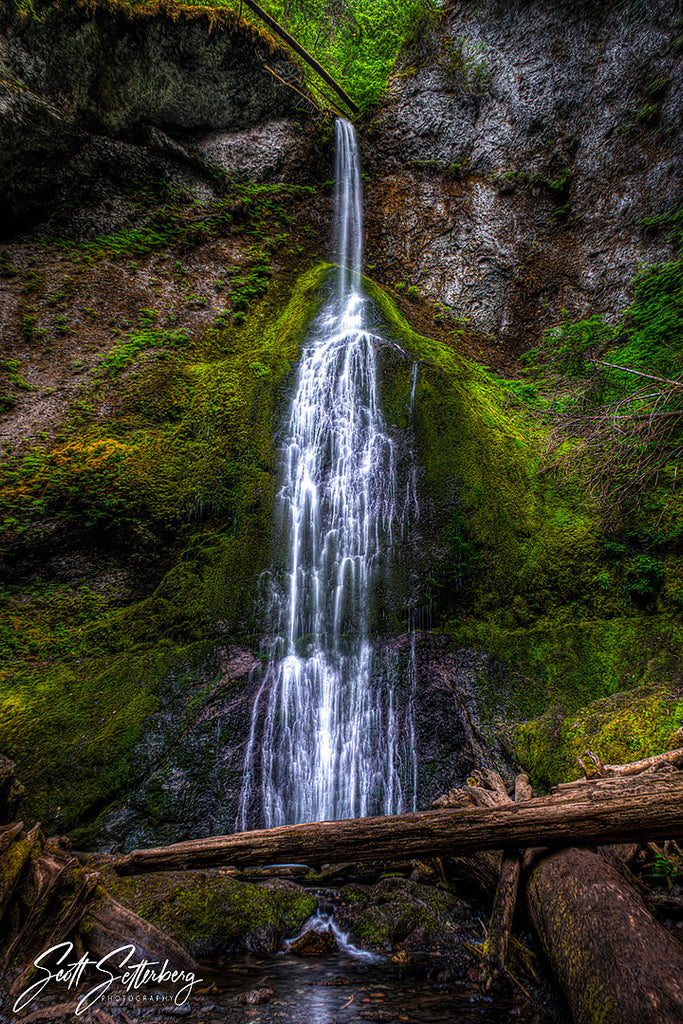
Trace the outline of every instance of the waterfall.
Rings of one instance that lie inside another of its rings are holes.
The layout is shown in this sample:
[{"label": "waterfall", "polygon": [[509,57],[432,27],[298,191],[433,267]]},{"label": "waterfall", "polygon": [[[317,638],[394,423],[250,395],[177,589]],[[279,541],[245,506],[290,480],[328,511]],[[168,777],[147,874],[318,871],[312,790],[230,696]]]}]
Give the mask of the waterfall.
[{"label": "waterfall", "polygon": [[[251,807],[257,803],[264,826],[401,812],[415,806],[416,768],[411,699],[398,701],[397,689],[410,691],[413,658],[401,669],[399,657],[387,644],[374,639],[382,613],[382,598],[391,574],[392,549],[418,511],[413,470],[399,487],[396,448],[387,430],[378,396],[377,351],[385,341],[365,328],[367,303],[361,288],[362,232],[362,189],[355,131],[350,123],[336,121],[335,245],[338,263],[336,288],[309,332],[303,351],[283,446],[280,485],[275,512],[276,551],[286,554],[282,571],[271,573],[267,603],[271,634],[264,644],[268,664],[254,706],[237,827],[255,824]],[[254,783],[260,747],[260,789]]]}]

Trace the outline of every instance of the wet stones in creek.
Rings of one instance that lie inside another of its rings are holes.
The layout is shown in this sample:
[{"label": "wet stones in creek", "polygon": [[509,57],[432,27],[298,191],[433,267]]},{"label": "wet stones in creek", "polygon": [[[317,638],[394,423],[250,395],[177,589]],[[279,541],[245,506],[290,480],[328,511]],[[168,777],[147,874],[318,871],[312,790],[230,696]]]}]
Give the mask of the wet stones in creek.
[{"label": "wet stones in creek", "polygon": [[287,951],[303,957],[326,956],[338,952],[338,945],[334,936],[329,930],[308,930],[287,946]]}]

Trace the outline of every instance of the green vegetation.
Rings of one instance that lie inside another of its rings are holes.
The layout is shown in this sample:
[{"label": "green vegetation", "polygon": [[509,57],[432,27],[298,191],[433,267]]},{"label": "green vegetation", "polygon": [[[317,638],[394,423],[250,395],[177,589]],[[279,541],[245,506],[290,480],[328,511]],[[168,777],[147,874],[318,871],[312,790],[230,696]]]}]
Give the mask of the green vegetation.
[{"label": "green vegetation", "polygon": [[[326,0],[260,0],[262,8],[283,26],[343,87],[362,110],[372,106],[380,100],[397,57],[425,25],[441,17],[441,9],[436,0],[350,0],[342,5]],[[172,15],[207,16],[212,23],[221,22],[232,26],[239,17],[242,31],[246,30],[245,22],[254,27],[258,34],[273,47],[280,47],[280,41],[259,22],[258,16],[233,0],[69,0],[90,8],[107,8],[137,16],[148,16],[163,12]],[[41,18],[57,6],[54,0],[13,0],[22,15]],[[473,87],[478,88],[486,78],[484,59],[466,49],[463,60]],[[307,65],[302,65],[310,88],[326,104],[329,98],[338,99]]]},{"label": "green vegetation", "polygon": [[[289,212],[276,190],[243,191],[244,263],[225,267],[215,284],[229,299],[218,323],[198,337],[162,324],[160,310],[145,307],[99,363],[99,382],[90,398],[75,407],[60,436],[5,464],[0,479],[0,542],[7,557],[33,543],[43,521],[103,559],[107,544],[124,544],[131,571],[151,584],[134,597],[89,586],[55,586],[43,581],[4,589],[1,642],[3,697],[0,744],[18,763],[29,793],[29,811],[60,830],[86,822],[145,771],[144,763],[130,758],[142,733],[142,723],[158,706],[160,687],[171,685],[178,708],[196,666],[221,636],[236,637],[249,628],[250,588],[266,556],[273,499],[273,430],[301,336],[324,288],[325,268],[271,277],[272,252],[288,243]],[[543,415],[550,403],[569,403],[589,371],[591,354],[605,346],[636,362],[675,320],[677,289],[667,267],[641,273],[629,317],[630,335],[593,316],[574,325],[567,316],[530,362],[530,381],[502,381],[457,353],[460,326],[449,344],[414,332],[384,290],[365,279],[377,315],[409,358],[391,348],[380,359],[382,399],[387,421],[407,428],[413,359],[420,362],[412,418],[431,504],[423,592],[414,600],[435,602],[441,627],[457,645],[484,650],[494,659],[480,679],[489,729],[503,735],[539,778],[550,781],[573,760],[574,746],[549,747],[560,723],[581,713],[578,709],[642,683],[642,651],[656,659],[669,642],[671,616],[683,608],[679,498],[662,489],[652,491],[640,511],[607,536],[597,506],[573,480],[543,474],[547,433]],[[666,722],[653,697],[651,722],[639,727],[639,752],[664,742]],[[67,309],[75,293],[67,273],[62,287],[45,297],[51,308]],[[503,723],[541,715],[549,708],[562,709],[523,727],[516,740]],[[169,205],[187,222],[202,212],[175,194]],[[176,278],[193,304],[202,297],[190,290],[179,262]],[[550,378],[564,380],[564,393],[547,389]],[[96,414],[104,401],[113,411],[103,419]],[[569,724],[565,735],[584,738],[580,729]],[[607,734],[601,750],[616,751]]]},{"label": "green vegetation", "polygon": [[175,331],[162,330],[150,327],[146,327],[141,330],[132,332],[123,339],[119,340],[103,360],[103,365],[109,374],[119,373],[128,367],[142,351],[153,349],[168,349],[172,350],[187,347],[189,340],[187,332],[179,330]]},{"label": "green vegetation", "polygon": [[317,908],[317,897],[298,886],[279,885],[275,883],[254,884],[235,880],[213,871],[154,874],[132,878],[120,878],[105,866],[107,886],[112,895],[126,906],[169,934],[195,956],[207,958],[235,950],[249,950],[277,953],[284,939],[295,936]]},{"label": "green vegetation", "polygon": [[[676,622],[683,606],[683,561],[680,496],[664,475],[660,486],[649,486],[638,506],[615,523],[587,493],[580,477],[568,472],[556,478],[542,471],[547,463],[548,408],[574,411],[591,372],[590,358],[602,351],[605,359],[647,360],[650,345],[665,354],[678,345],[676,276],[666,267],[641,272],[635,283],[635,300],[621,329],[595,316],[573,324],[567,316],[530,358],[532,382],[499,380],[460,356],[447,345],[416,335],[387,296],[369,281],[366,286],[398,342],[419,364],[414,417],[419,451],[441,541],[432,560],[428,596],[439,606],[441,628],[456,646],[485,651],[490,657],[479,678],[487,726],[538,779],[548,785],[575,771],[578,748],[589,741],[577,721],[594,700],[606,700],[604,717],[591,711],[595,751],[613,762],[660,751],[678,722],[672,677],[667,652],[681,640]],[[383,402],[389,421],[405,427],[411,371],[408,361],[383,377]],[[631,374],[608,370],[620,399],[631,385]],[[618,695],[621,718],[612,730],[610,695]],[[514,736],[513,722],[533,718]],[[567,446],[572,459],[592,458]],[[643,700],[627,691],[643,686]],[[672,342],[668,350],[662,341],[667,331]]]},{"label": "green vegetation", "polygon": [[484,43],[471,40],[464,36],[444,36],[442,44],[440,63],[454,83],[461,90],[479,96],[488,90],[492,76],[492,67],[486,56],[486,48]]},{"label": "green vegetation", "polygon": [[666,240],[672,244],[678,251],[683,247],[683,206],[677,206],[662,214],[643,219],[639,223],[649,231],[652,232],[664,231]]},{"label": "green vegetation", "polygon": [[[539,478],[537,473],[541,460],[541,432],[525,412],[516,410],[501,383],[446,344],[422,337],[413,332],[386,294],[367,281],[368,289],[390,329],[409,355],[421,362],[415,397],[415,428],[426,488],[434,503],[439,532],[450,542],[442,552],[442,564],[433,566],[431,587],[440,590],[444,609],[455,606],[488,621],[510,621],[513,605],[529,618],[540,616],[545,610],[577,602],[585,607],[597,599],[593,582],[600,548],[595,523],[581,496]],[[389,421],[405,425],[411,382],[411,362],[406,361],[383,380],[383,402]]]},{"label": "green vegetation", "polygon": [[0,676],[1,689],[0,748],[17,763],[28,794],[25,811],[56,831],[71,827],[117,796],[146,769],[131,753],[141,735],[143,719],[157,708],[159,686],[172,675],[181,691],[186,673],[226,630],[235,637],[247,625],[250,589],[267,553],[273,496],[273,421],[303,332],[317,305],[325,268],[317,265],[295,278],[282,273],[239,328],[211,333],[202,347],[161,349],[129,364],[127,374],[106,372],[105,384],[116,411],[105,420],[75,417],[55,445],[44,444],[3,465],[0,480],[0,544],[7,558],[35,543],[46,517],[62,537],[66,534],[106,572],[112,543],[126,553],[130,571],[144,582],[148,593],[137,600],[120,596],[114,582],[108,590],[53,585],[37,579],[31,587],[12,584],[1,593]]},{"label": "green vegetation", "polygon": [[636,277],[634,283],[634,300],[627,313],[626,322],[627,340],[622,346],[610,353],[609,359],[624,365],[669,376],[683,373],[683,260],[679,260],[662,265],[644,268]]},{"label": "green vegetation", "polygon": [[[312,187],[279,183],[266,184],[230,182],[221,198],[207,202],[198,198],[189,190],[160,181],[151,185],[128,187],[126,197],[136,212],[136,227],[76,242],[50,238],[45,244],[60,248],[78,266],[87,266],[101,259],[129,260],[174,246],[190,249],[210,238],[220,238],[238,229],[247,242],[260,246],[255,255],[257,261],[263,258],[262,249],[272,253],[284,242],[296,216],[296,204],[311,198],[315,191]],[[52,296],[56,305],[70,300],[67,286],[66,294]]]},{"label": "green vegetation", "polygon": [[[378,103],[385,89],[389,75],[401,50],[411,41],[425,24],[438,18],[441,12],[435,0],[352,0],[342,5],[335,5],[326,0],[263,0],[262,6],[286,28],[339,81],[362,110]],[[320,90],[319,80],[309,77],[309,84]]]},{"label": "green vegetation", "polygon": [[14,359],[0,360],[0,414],[15,407],[17,401],[16,392],[23,390],[30,390],[31,386],[22,377],[20,371],[20,362]]},{"label": "green vegetation", "polygon": [[620,324],[613,326],[597,315],[572,323],[565,312],[560,326],[545,333],[543,345],[525,356],[529,375],[535,382],[540,416],[552,430],[551,465],[568,479],[575,477],[599,504],[605,527],[626,532],[632,525],[632,517],[645,500],[660,498],[671,510],[680,503],[676,480],[676,463],[683,446],[683,260],[643,268],[633,281],[634,299]]},{"label": "green vegetation", "polygon": [[621,764],[659,753],[669,748],[672,736],[683,724],[683,700],[677,687],[671,684],[654,683],[598,700],[572,714],[560,707],[548,710],[539,719],[521,724],[518,729],[516,755],[532,773],[539,784],[549,787],[562,781],[578,778],[583,774],[577,759],[589,750],[595,753],[607,764]]}]

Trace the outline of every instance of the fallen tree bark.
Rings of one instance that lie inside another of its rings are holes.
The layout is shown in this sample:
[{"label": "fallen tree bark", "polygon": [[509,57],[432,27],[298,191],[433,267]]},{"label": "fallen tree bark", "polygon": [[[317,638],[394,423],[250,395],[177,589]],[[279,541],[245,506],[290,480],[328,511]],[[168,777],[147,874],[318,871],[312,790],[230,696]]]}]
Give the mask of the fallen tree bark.
[{"label": "fallen tree bark", "polygon": [[[557,978],[567,997],[575,1024],[674,1024],[683,1022],[683,949],[657,922],[629,881],[625,865],[615,858],[615,865],[604,860],[604,852],[617,856],[623,848],[605,847],[603,854],[572,848],[557,851],[531,850],[523,855],[526,907]],[[577,782],[548,797],[536,798],[536,806],[570,806],[578,799],[604,800],[624,793],[643,794],[651,790],[652,776],[634,778],[636,771],[615,771],[616,777]],[[488,937],[481,951],[484,988],[505,965],[497,951],[515,906],[509,867],[513,858],[506,856],[503,861]],[[469,795],[467,788],[450,793],[445,799],[458,807]],[[614,767],[652,771],[651,759],[634,765]],[[495,799],[500,804],[508,803],[507,794],[495,786]],[[660,763],[656,769],[671,772],[671,764]],[[659,848],[648,843],[658,855]],[[676,855],[679,846],[672,842]]]},{"label": "fallen tree bark", "polygon": [[399,849],[402,857],[433,857],[479,850],[536,846],[556,847],[587,843],[621,843],[635,839],[675,838],[683,834],[683,778],[677,773],[665,776],[640,776],[633,792],[611,786],[604,793],[599,784],[580,790],[571,801],[565,795],[500,806],[446,809],[372,818],[303,824],[188,841],[165,847],[133,851],[116,862],[115,867],[121,874],[206,867],[221,864],[263,864],[281,861],[318,864],[348,860],[359,861],[395,858]]},{"label": "fallen tree bark", "polygon": [[526,885],[526,905],[531,919],[570,1006],[575,1024],[674,1024],[683,1022],[683,951],[678,943],[657,923],[640,898],[613,867],[597,854],[588,850],[570,848],[542,857],[528,869]]},{"label": "fallen tree bark", "polygon": [[[586,773],[586,780],[578,780],[582,782],[596,777],[633,776],[647,771],[658,770],[665,766],[674,767],[683,767],[683,749],[679,748],[623,765],[604,764],[600,758],[593,751],[587,751],[577,760]],[[573,784],[564,784],[565,787]]]},{"label": "fallen tree bark", "polygon": [[[505,962],[517,899],[517,893],[521,869],[521,852],[517,850],[503,852],[500,874],[492,908],[483,966],[484,974],[484,987],[488,989],[505,968]],[[528,775],[520,774],[515,781],[515,804],[532,799],[532,789]]]},{"label": "fallen tree bark", "polygon": [[166,958],[174,971],[194,972],[197,965],[187,952],[173,939],[102,891],[97,902],[92,905],[79,924],[79,931],[88,950],[96,958],[103,957],[121,947],[134,946],[136,955],[139,959],[162,963]]}]

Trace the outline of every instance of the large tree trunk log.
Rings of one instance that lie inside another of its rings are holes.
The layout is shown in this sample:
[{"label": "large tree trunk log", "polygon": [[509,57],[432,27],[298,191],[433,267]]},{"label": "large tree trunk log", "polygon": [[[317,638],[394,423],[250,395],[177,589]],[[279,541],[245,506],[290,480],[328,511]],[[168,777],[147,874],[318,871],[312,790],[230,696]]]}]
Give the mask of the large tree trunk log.
[{"label": "large tree trunk log", "polygon": [[4,852],[0,858],[0,921],[13,898],[16,889],[28,864],[31,853],[39,840],[39,825],[37,825],[23,838],[17,838]]},{"label": "large tree trunk log", "polygon": [[546,856],[531,867],[527,876],[526,903],[531,918],[569,1003],[575,1024],[674,1024],[683,1022],[683,949],[654,919],[638,896],[603,858],[588,850],[566,849]]},{"label": "large tree trunk log", "polygon": [[678,772],[669,777],[642,776],[626,790],[624,780],[608,780],[592,787],[584,787],[569,802],[565,795],[503,806],[445,809],[362,819],[304,824],[182,842],[168,847],[133,851],[114,864],[120,873],[131,874],[137,872],[206,867],[221,864],[264,864],[276,862],[319,863],[395,859],[398,851],[407,859],[463,854],[474,850],[544,846],[560,847],[580,843],[621,843],[634,839],[675,838],[683,834],[683,780]]}]

